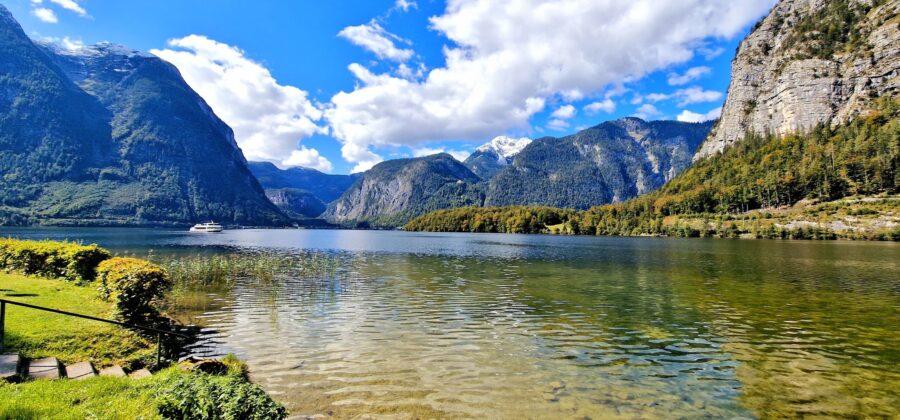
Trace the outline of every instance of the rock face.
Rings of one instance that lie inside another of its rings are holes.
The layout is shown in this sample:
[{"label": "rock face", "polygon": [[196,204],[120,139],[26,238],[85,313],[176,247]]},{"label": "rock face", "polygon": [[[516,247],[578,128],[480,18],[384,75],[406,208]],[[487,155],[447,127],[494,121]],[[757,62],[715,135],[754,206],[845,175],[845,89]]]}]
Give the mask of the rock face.
[{"label": "rock face", "polygon": [[626,118],[603,123],[570,136],[559,138],[548,137],[535,140],[516,155],[512,162],[490,180],[486,192],[485,206],[538,205],[583,209],[602,204],[622,201],[655,190],[689,166],[694,153],[709,131],[713,123],[687,123],[671,121],[659,121],[647,122],[637,118]]},{"label": "rock face", "polygon": [[419,158],[390,160],[378,164],[364,174],[337,200],[330,204],[323,217],[330,222],[344,224],[351,223],[374,226],[399,226],[412,218],[431,211],[446,208],[481,204],[483,197],[476,183],[481,179],[447,153],[442,153]]},{"label": "rock face", "polygon": [[528,138],[512,138],[504,136],[499,136],[486,143],[478,147],[463,163],[474,173],[483,179],[490,179],[506,166],[510,164],[515,156],[529,144],[533,141]]},{"label": "rock face", "polygon": [[278,189],[266,189],[266,195],[273,204],[290,216],[298,219],[307,218],[315,218],[322,214],[326,209],[326,205],[313,194],[305,190],[292,188],[282,188]]},{"label": "rock face", "polygon": [[72,51],[34,44],[4,7],[0,8],[0,121],[0,224],[142,225],[188,224],[211,219],[228,224],[255,225],[284,225],[290,220],[265,197],[263,190],[251,173],[230,129],[184,81],[175,67],[156,57],[111,44],[101,44]]},{"label": "rock face", "polygon": [[732,78],[720,121],[696,155],[695,160],[717,153],[752,132],[780,134],[804,131],[820,123],[841,124],[867,112],[876,97],[897,95],[900,82],[900,0],[781,0],[741,44],[732,65]]}]

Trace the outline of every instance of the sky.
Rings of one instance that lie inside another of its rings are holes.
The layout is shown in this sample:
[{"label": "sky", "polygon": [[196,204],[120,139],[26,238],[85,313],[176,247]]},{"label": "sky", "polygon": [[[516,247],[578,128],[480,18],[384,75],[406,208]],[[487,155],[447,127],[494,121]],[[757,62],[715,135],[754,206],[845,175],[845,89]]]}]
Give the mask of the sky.
[{"label": "sky", "polygon": [[336,174],[363,171],[383,160],[447,152],[460,159],[495,136],[561,137],[615,118],[635,116],[649,120],[702,121],[718,117],[730,78],[730,64],[738,44],[752,25],[768,12],[775,0],[630,0],[349,0],[321,1],[153,0],[2,0],[32,38],[61,44],[72,49],[99,42],[112,42],[152,53],[176,65],[187,82],[235,132],[235,138],[249,161],[270,161],[281,167],[305,166]]}]

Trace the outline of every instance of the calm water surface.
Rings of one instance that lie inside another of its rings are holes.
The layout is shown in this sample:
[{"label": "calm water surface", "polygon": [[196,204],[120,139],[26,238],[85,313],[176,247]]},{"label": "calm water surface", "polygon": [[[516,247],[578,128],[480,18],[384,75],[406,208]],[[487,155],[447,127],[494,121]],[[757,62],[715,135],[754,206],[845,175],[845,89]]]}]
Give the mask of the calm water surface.
[{"label": "calm water surface", "polygon": [[286,277],[270,283],[242,277],[230,290],[211,292],[204,306],[178,315],[210,329],[205,344],[220,353],[234,352],[248,362],[254,379],[281,400],[297,415],[368,416],[390,418],[447,417],[507,418],[840,417],[897,417],[900,410],[900,245],[892,243],[814,242],[585,237],[306,230],[243,230],[211,235],[155,230],[117,229],[1,229],[0,235],[81,240],[100,244],[121,253],[165,255],[269,249],[290,256],[317,249],[340,260],[337,272],[305,278]]}]

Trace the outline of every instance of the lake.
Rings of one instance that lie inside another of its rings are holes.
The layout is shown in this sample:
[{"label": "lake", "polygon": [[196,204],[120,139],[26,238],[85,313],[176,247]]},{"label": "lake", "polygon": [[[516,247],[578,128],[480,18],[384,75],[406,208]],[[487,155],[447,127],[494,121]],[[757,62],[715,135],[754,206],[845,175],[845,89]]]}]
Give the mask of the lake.
[{"label": "lake", "polygon": [[92,241],[119,253],[160,256],[268,250],[292,258],[313,251],[339,260],[338,269],[325,275],[284,277],[275,282],[240,277],[228,290],[210,290],[204,307],[176,315],[208,328],[204,344],[220,354],[232,352],[248,362],[253,379],[289,407],[292,414],[400,418],[435,417],[517,418],[702,417],[894,417],[900,415],[900,244],[888,243],[540,236],[487,234],[442,234],[387,231],[303,230],[235,230],[216,235],[141,229],[0,229],[1,236]]}]

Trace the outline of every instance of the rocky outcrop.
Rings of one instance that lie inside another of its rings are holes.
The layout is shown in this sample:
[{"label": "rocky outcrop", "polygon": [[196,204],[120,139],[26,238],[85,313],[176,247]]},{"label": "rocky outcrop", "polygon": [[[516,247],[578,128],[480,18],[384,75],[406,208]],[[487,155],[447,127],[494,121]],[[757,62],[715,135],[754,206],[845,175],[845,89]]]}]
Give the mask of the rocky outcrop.
[{"label": "rocky outcrop", "polygon": [[900,82],[900,0],[781,0],[741,44],[732,65],[732,78],[720,121],[696,155],[694,160],[715,154],[751,133],[783,134],[803,131],[822,123],[841,124],[867,112],[876,98],[897,95]]}]

